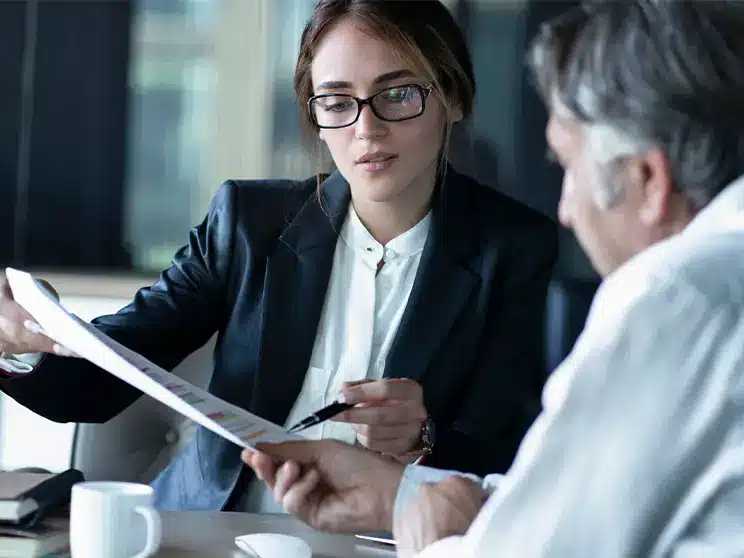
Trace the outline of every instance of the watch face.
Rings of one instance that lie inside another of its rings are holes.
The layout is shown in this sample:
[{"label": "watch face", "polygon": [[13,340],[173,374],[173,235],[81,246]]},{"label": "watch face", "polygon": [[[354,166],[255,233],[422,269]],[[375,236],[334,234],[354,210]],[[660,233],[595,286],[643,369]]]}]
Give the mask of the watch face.
[{"label": "watch face", "polygon": [[434,442],[432,420],[427,420],[422,429],[421,438],[422,436],[422,441],[425,447],[430,448],[432,447]]}]

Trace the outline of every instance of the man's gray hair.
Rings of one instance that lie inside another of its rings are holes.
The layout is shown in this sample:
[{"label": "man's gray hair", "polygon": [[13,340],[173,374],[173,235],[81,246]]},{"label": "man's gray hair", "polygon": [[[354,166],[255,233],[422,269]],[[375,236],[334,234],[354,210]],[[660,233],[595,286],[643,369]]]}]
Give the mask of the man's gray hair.
[{"label": "man's gray hair", "polygon": [[732,181],[744,173],[744,2],[739,0],[600,0],[588,4],[544,25],[532,46],[529,62],[539,89],[547,103],[555,99],[576,117],[585,122],[590,133],[605,135],[603,140],[594,139],[594,152],[600,163],[658,146],[668,158],[675,187],[685,196],[695,211],[701,209]]},{"label": "man's gray hair", "polygon": [[613,207],[624,198],[625,190],[618,172],[620,164],[625,157],[641,154],[653,145],[640,138],[631,136],[616,127],[598,122],[586,125],[584,137],[585,146],[596,166],[597,176],[596,190],[594,198],[597,206],[604,211]]}]

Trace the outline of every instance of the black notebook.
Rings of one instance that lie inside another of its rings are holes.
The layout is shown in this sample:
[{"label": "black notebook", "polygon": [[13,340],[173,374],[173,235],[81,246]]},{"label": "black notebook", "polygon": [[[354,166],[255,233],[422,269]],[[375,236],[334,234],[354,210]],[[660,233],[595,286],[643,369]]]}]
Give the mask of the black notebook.
[{"label": "black notebook", "polygon": [[35,523],[43,517],[69,502],[73,485],[84,480],[82,473],[74,469],[70,469],[61,473],[55,474],[12,472],[0,472],[0,522],[27,525]]}]

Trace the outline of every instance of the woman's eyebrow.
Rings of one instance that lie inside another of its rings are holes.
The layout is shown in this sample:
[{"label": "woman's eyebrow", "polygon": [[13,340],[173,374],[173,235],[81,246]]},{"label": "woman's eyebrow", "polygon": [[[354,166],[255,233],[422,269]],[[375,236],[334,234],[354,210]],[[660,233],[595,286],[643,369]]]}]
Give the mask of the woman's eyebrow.
[{"label": "woman's eyebrow", "polygon": [[351,82],[345,81],[327,81],[321,83],[315,87],[316,91],[319,90],[344,89],[351,89],[353,86]]},{"label": "woman's eyebrow", "polygon": [[379,84],[395,80],[404,77],[413,77],[413,74],[410,70],[404,69],[403,69],[385,73],[377,77],[373,82],[375,84]]},{"label": "woman's eyebrow", "polygon": [[[413,73],[409,70],[405,69],[401,69],[382,74],[378,76],[373,80],[373,84],[377,85],[404,77],[413,77]],[[315,87],[316,91],[322,90],[345,89],[349,89],[353,88],[353,84],[348,81],[339,81],[334,80],[322,82]]]}]

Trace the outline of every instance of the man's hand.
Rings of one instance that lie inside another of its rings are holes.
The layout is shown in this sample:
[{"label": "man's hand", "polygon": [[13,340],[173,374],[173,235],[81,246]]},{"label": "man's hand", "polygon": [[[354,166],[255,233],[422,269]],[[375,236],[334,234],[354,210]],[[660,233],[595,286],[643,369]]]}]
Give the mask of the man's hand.
[{"label": "man's hand", "polygon": [[394,535],[397,545],[399,558],[406,558],[414,556],[429,545],[445,537],[465,533],[489,496],[477,484],[468,479],[457,476],[451,476],[438,483],[422,485],[417,498],[411,502],[403,517],[395,518]]},{"label": "man's hand", "polygon": [[258,478],[266,482],[273,490],[275,498],[287,511],[316,529],[341,532],[356,532],[368,530],[391,530],[394,503],[404,466],[392,459],[372,453],[366,450],[333,440],[320,440],[261,445],[260,450],[244,450],[241,456],[244,462],[254,470]]},{"label": "man's hand", "polygon": [[[63,356],[75,356],[71,351],[55,342],[45,335],[41,328],[28,313],[14,300],[11,288],[4,273],[0,273],[0,351],[12,354],[18,354],[44,352],[53,353]],[[40,281],[53,295],[57,296],[56,291],[46,282]]]},{"label": "man's hand", "polygon": [[359,404],[356,408],[347,410],[333,418],[334,421],[350,423],[356,432],[359,443],[370,450],[393,456],[400,456],[418,448],[421,441],[421,430],[428,417],[423,401],[423,390],[415,380],[394,378],[375,381],[366,381],[346,383],[341,392],[346,403]]}]

